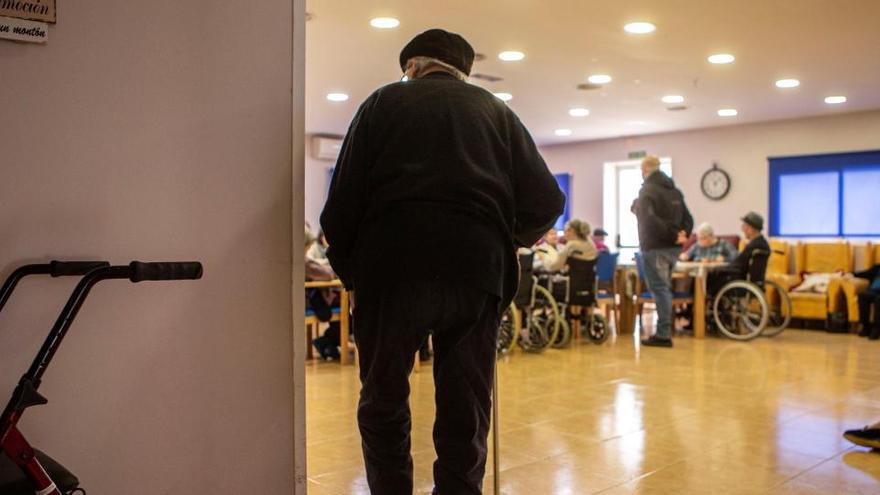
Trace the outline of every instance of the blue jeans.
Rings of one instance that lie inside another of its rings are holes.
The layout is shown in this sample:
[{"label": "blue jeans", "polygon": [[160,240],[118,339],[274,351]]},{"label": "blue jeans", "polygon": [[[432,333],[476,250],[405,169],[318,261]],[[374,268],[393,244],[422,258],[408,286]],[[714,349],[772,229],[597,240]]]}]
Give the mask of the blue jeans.
[{"label": "blue jeans", "polygon": [[653,296],[658,316],[658,322],[656,332],[656,338],[670,339],[672,335],[673,309],[673,296],[671,287],[672,273],[681,250],[681,248],[670,248],[651,250],[643,252],[643,267],[647,285]]}]

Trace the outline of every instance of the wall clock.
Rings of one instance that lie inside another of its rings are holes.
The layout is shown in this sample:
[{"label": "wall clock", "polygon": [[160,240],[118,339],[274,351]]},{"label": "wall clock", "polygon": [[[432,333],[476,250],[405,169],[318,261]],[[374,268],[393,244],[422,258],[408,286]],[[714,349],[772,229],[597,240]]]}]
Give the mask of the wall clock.
[{"label": "wall clock", "polygon": [[704,173],[701,180],[701,188],[704,195],[710,199],[717,201],[726,197],[730,190],[731,186],[731,179],[727,172],[718,167],[717,163],[713,163],[712,168]]}]

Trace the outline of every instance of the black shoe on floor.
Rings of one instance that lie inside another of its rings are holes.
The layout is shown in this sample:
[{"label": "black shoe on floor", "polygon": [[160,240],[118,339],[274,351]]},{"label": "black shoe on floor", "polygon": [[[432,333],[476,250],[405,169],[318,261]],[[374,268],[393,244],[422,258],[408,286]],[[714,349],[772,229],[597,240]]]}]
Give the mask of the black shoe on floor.
[{"label": "black shoe on floor", "polygon": [[880,340],[880,325],[874,327],[869,336],[869,339],[872,340],[877,341],[875,340]]},{"label": "black shoe on floor", "polygon": [[847,440],[859,446],[876,449],[880,449],[880,428],[871,428],[867,427],[862,429],[846,431],[843,436]]},{"label": "black shoe on floor", "polygon": [[653,347],[664,347],[669,348],[673,347],[672,339],[665,339],[659,338],[655,336],[651,336],[650,338],[641,340],[642,346]]},{"label": "black shoe on floor", "polygon": [[871,334],[871,330],[869,326],[862,326],[862,327],[858,334],[859,337],[867,337]]}]

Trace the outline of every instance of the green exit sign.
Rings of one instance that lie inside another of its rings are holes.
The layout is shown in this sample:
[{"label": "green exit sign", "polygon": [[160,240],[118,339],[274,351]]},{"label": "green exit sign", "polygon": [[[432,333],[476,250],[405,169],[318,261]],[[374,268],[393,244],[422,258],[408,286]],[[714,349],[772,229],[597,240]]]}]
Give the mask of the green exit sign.
[{"label": "green exit sign", "polygon": [[629,152],[628,157],[631,160],[643,158],[647,156],[647,152],[645,151],[632,151],[634,152]]}]

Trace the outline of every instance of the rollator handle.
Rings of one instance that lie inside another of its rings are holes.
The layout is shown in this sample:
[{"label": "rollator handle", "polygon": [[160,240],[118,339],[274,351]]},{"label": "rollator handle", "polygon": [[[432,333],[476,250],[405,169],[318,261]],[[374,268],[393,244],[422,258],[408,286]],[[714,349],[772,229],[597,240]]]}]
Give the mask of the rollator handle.
[{"label": "rollator handle", "polygon": [[202,278],[203,270],[201,262],[146,262],[132,261],[129,266],[131,273],[130,278],[131,282],[171,280],[196,280]]},{"label": "rollator handle", "polygon": [[103,261],[60,261],[54,260],[50,262],[50,274],[52,277],[73,276],[82,276],[94,269],[110,266],[110,263]]}]

